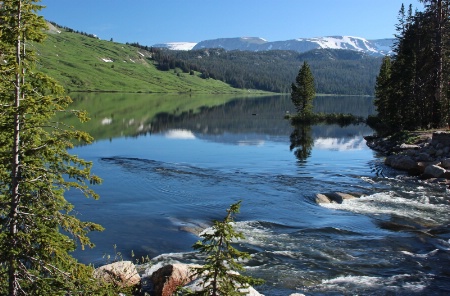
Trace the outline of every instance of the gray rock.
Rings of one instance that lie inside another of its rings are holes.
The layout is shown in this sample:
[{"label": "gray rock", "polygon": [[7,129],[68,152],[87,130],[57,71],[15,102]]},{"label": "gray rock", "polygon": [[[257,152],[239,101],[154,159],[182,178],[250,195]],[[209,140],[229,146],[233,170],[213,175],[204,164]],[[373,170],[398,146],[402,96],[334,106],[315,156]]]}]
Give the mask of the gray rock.
[{"label": "gray rock", "polygon": [[424,152],[417,154],[417,161],[426,162],[434,161],[433,160],[433,158],[428,154]]},{"label": "gray rock", "polygon": [[443,168],[437,165],[430,165],[425,168],[424,174],[426,177],[439,178],[443,176],[446,172],[447,171]]},{"label": "gray rock", "polygon": [[326,195],[319,193],[317,195],[316,193],[316,198],[315,200],[317,204],[326,204],[331,203],[331,201]]},{"label": "gray rock", "polygon": [[444,146],[450,146],[450,132],[446,131],[437,131],[433,133],[432,138],[432,144],[436,145],[439,143],[443,145]]},{"label": "gray rock", "polygon": [[386,158],[385,163],[385,164],[390,166],[396,169],[403,170],[407,170],[405,171],[416,169],[417,165],[416,161],[411,158],[410,156],[402,155],[391,155]]},{"label": "gray rock", "polygon": [[321,193],[316,194],[316,203],[320,204],[327,203],[336,203],[341,204],[344,200],[353,199],[361,196],[363,194],[356,193],[348,194],[350,193],[334,192],[330,193],[321,194]]},{"label": "gray rock", "polygon": [[441,163],[441,167],[445,168],[446,169],[450,169],[450,158],[446,158],[442,160]]}]

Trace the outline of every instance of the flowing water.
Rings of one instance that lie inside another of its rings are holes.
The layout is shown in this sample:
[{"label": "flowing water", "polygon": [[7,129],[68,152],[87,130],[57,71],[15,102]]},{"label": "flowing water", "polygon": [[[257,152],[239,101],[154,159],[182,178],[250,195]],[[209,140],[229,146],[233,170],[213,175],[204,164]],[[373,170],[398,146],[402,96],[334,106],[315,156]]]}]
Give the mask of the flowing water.
[{"label": "flowing water", "polygon": [[[236,245],[251,254],[252,259],[245,263],[247,273],[267,281],[257,290],[266,295],[288,295],[292,293],[313,295],[450,295],[450,254],[449,199],[445,188],[420,183],[384,166],[382,157],[367,148],[363,136],[373,132],[364,125],[343,127],[323,125],[308,127],[293,127],[283,117],[286,111],[293,112],[289,98],[280,96],[226,100],[215,106],[183,111],[181,105],[147,115],[142,110],[159,103],[157,98],[143,95],[126,99],[147,102],[134,110],[106,110],[108,98],[98,95],[94,98],[77,99],[77,103],[84,102],[94,119],[88,126],[98,139],[94,144],[73,149],[73,153],[94,162],[94,172],[103,178],[104,184],[94,189],[102,196],[98,201],[87,200],[70,191],[69,199],[75,204],[80,219],[98,222],[107,229],[103,232],[90,235],[97,248],[74,253],[81,262],[101,264],[105,253],[114,256],[117,250],[127,260],[133,251],[137,257],[149,255],[156,266],[169,262],[199,262],[191,247],[199,238],[196,234],[211,225],[211,221],[225,217],[225,210],[233,203],[242,200],[241,212],[237,217],[236,229],[243,232],[246,238]],[[371,99],[362,97],[318,97],[314,109],[323,112],[349,112],[364,116],[374,112]],[[315,201],[315,194],[332,192],[357,193],[364,196],[339,204],[318,205]],[[94,109],[95,101],[103,100],[99,109]],[[188,97],[178,97],[174,102],[183,102]]]}]

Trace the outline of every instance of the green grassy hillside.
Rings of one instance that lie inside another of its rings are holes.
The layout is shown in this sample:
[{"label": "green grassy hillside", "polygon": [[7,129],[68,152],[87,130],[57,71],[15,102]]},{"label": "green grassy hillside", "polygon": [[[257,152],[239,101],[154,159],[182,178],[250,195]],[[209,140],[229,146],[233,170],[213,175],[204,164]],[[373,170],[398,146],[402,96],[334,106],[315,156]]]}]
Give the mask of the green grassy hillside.
[{"label": "green grassy hillside", "polygon": [[172,71],[166,72],[157,70],[151,59],[151,53],[128,45],[102,40],[71,32],[50,25],[47,38],[42,44],[34,44],[39,60],[38,69],[56,79],[69,91],[133,92],[158,93],[243,93],[243,90],[232,88],[227,84],[217,80],[200,78],[198,72],[193,75]]}]

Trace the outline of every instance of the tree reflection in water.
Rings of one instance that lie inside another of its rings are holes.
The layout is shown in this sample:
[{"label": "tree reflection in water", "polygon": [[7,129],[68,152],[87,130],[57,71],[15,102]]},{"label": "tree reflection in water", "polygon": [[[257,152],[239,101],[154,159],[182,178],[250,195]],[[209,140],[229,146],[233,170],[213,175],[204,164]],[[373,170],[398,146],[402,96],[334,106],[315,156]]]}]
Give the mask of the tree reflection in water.
[{"label": "tree reflection in water", "polygon": [[290,136],[290,150],[293,151],[294,149],[294,154],[300,162],[304,162],[310,157],[312,149],[314,145],[314,140],[312,134],[312,125],[302,124],[303,125],[298,125],[293,125],[294,129]]}]

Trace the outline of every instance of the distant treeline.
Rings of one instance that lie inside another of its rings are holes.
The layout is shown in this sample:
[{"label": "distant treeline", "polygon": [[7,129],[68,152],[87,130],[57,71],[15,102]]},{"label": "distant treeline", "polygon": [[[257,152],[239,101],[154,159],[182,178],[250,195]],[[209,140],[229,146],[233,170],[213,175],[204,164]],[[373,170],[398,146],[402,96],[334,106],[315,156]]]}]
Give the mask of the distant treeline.
[{"label": "distant treeline", "polygon": [[152,52],[154,61],[158,68],[163,71],[178,69],[185,73],[201,72],[201,78],[211,78],[223,81],[237,88],[248,89],[257,89],[275,92],[288,93],[301,65],[306,60],[309,64],[315,80],[317,93],[334,94],[369,95],[373,95],[375,82],[382,59],[378,57],[371,57],[365,54],[348,50],[317,49],[304,53],[292,51],[265,51],[261,52],[239,51],[227,51],[223,49],[206,49],[187,51],[178,51],[142,46],[137,43],[131,43],[130,45]]},{"label": "distant treeline", "polygon": [[64,26],[62,26],[54,22],[50,21],[48,21],[48,22],[56,27],[61,28],[68,32],[80,34],[91,38],[99,39],[96,35],[72,29],[68,27]]}]

